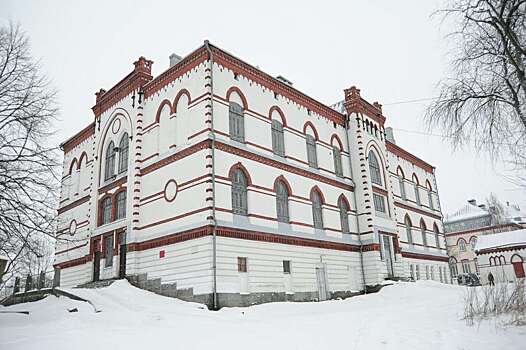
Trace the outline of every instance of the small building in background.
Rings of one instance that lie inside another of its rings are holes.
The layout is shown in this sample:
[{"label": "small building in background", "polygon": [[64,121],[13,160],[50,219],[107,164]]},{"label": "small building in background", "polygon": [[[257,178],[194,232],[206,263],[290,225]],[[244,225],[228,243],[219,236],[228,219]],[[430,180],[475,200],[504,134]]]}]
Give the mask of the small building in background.
[{"label": "small building in background", "polygon": [[481,283],[488,283],[488,276],[490,272],[493,275],[495,282],[512,282],[525,277],[526,249],[526,229],[517,230],[484,235],[480,237],[475,247],[475,252],[477,257],[480,274]]},{"label": "small building in background", "polygon": [[508,201],[503,208],[497,209],[494,207],[489,207],[485,204],[479,204],[473,199],[453,214],[446,215],[444,221],[444,227],[446,238],[447,249],[449,257],[451,276],[454,278],[463,273],[470,273],[481,274],[480,267],[485,264],[480,261],[476,252],[477,242],[481,236],[491,235],[492,236],[498,233],[519,230],[526,227],[526,214],[520,210],[519,206],[515,205],[510,205]]}]

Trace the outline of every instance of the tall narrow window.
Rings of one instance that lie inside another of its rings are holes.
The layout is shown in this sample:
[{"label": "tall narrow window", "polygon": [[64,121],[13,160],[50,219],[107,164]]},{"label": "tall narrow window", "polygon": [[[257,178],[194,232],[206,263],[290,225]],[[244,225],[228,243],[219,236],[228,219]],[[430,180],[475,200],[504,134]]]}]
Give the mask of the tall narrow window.
[{"label": "tall narrow window", "polygon": [[368,160],[371,179],[371,180],[373,184],[382,185],[381,172],[380,166],[377,158],[373,151],[370,151],[368,155]]},{"label": "tall narrow window", "polygon": [[407,215],[405,218],[406,233],[407,239],[408,244],[413,244],[412,229],[412,224],[410,219]]},{"label": "tall narrow window", "polygon": [[427,234],[426,230],[427,230],[425,223],[422,221],[421,220],[420,226],[422,238],[422,244],[425,246],[427,246]]},{"label": "tall narrow window", "polygon": [[339,177],[343,177],[343,174],[342,161],[340,149],[336,146],[333,146],[333,152],[334,164],[335,174]]},{"label": "tall narrow window", "polygon": [[284,182],[278,180],[276,188],[276,202],[277,218],[279,222],[283,222],[288,223],[289,221],[289,208],[288,206],[289,192]]},{"label": "tall narrow window", "polygon": [[470,260],[464,259],[460,262],[462,263],[462,267],[463,273],[471,273],[471,267],[469,261]]},{"label": "tall narrow window", "polygon": [[420,280],[420,265],[417,264],[416,267],[416,279],[419,280]]},{"label": "tall narrow window", "polygon": [[234,214],[243,215],[247,215],[247,180],[242,170],[236,169],[233,175],[232,182],[232,209]]},{"label": "tall narrow window", "polygon": [[406,200],[407,197],[406,196],[405,184],[403,175],[398,175],[398,179],[400,190],[401,199]]},{"label": "tall narrow window", "polygon": [[350,232],[349,224],[348,215],[349,208],[346,201],[345,201],[343,197],[340,197],[338,203],[339,210],[340,214],[340,218],[341,226],[342,233],[347,234]]},{"label": "tall narrow window", "polygon": [[283,156],[285,155],[284,144],[284,132],[282,123],[279,121],[274,119],[271,126],[272,130],[272,145],[273,153],[279,156]]},{"label": "tall narrow window", "polygon": [[101,206],[101,224],[105,224],[111,222],[112,206],[112,200],[109,196],[102,201]]},{"label": "tall narrow window", "polygon": [[127,133],[124,133],[122,137],[121,138],[119,145],[119,154],[118,173],[120,174],[126,172],[128,168],[129,143],[129,137]]},{"label": "tall narrow window", "polygon": [[439,232],[438,228],[436,224],[435,223],[433,228],[434,232],[435,238],[435,243],[437,248],[440,248],[440,239]]},{"label": "tall narrow window", "polygon": [[308,163],[310,167],[316,168],[318,167],[317,158],[316,145],[316,141],[314,137],[310,135],[306,135],[306,143],[307,151]]},{"label": "tall narrow window", "polygon": [[432,210],[434,210],[434,208],[432,192],[431,190],[428,190],[428,196],[429,208]]},{"label": "tall narrow window", "polygon": [[382,213],[386,213],[385,203],[384,196],[374,193],[373,194],[373,199],[375,211]]},{"label": "tall narrow window", "polygon": [[318,229],[323,229],[322,203],[320,194],[316,191],[312,191],[310,197],[312,204],[312,210],[314,227]]},{"label": "tall narrow window", "polygon": [[237,258],[238,262],[238,272],[242,273],[246,273],[247,271],[247,258],[245,257],[239,257]]},{"label": "tall narrow window", "polygon": [[419,205],[420,207],[421,203],[420,194],[418,184],[416,181],[414,184],[415,200],[418,206]]},{"label": "tall narrow window", "polygon": [[105,181],[110,179],[114,176],[115,168],[115,147],[113,142],[110,142],[106,151],[105,162],[105,178],[104,176]]},{"label": "tall narrow window", "polygon": [[465,252],[466,250],[466,242],[463,238],[459,239],[458,243],[459,249],[461,252]]},{"label": "tall narrow window", "polygon": [[471,237],[470,242],[470,243],[472,250],[475,250],[476,245],[477,241],[477,237]]},{"label": "tall narrow window", "polygon": [[116,197],[116,220],[119,219],[125,218],[126,214],[126,190],[119,192]]},{"label": "tall narrow window", "polygon": [[113,254],[114,250],[113,243],[113,234],[109,236],[105,237],[104,241],[105,245],[105,267],[111,267],[113,264]]},{"label": "tall narrow window", "polygon": [[229,116],[230,138],[236,141],[243,142],[245,141],[244,130],[244,112],[242,106],[235,102],[229,102]]},{"label": "tall narrow window", "polygon": [[452,278],[456,278],[458,274],[457,260],[453,257],[451,258],[449,263],[451,276]]}]

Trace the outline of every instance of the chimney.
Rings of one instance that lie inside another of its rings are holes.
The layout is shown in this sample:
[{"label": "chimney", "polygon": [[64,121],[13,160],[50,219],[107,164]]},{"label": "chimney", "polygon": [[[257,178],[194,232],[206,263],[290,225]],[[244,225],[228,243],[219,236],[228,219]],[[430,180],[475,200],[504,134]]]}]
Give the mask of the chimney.
[{"label": "chimney", "polygon": [[475,199],[471,199],[467,201],[469,202],[468,203],[475,206],[477,205],[477,203]]},{"label": "chimney", "polygon": [[182,60],[182,57],[174,53],[172,53],[169,57],[169,66],[170,68],[177,64],[178,63]]},{"label": "chimney", "polygon": [[284,77],[280,75],[276,77],[276,79],[290,86],[293,86],[293,82]]},{"label": "chimney", "polygon": [[391,127],[386,127],[385,130],[385,136],[386,140],[394,144],[396,144],[396,142],[394,136],[393,128]]},{"label": "chimney", "polygon": [[487,209],[485,204],[481,204],[479,205],[478,206],[478,207],[484,210],[488,210]]},{"label": "chimney", "polygon": [[106,90],[102,88],[97,92],[95,93],[96,97],[96,103],[100,102],[99,101],[106,92]]}]

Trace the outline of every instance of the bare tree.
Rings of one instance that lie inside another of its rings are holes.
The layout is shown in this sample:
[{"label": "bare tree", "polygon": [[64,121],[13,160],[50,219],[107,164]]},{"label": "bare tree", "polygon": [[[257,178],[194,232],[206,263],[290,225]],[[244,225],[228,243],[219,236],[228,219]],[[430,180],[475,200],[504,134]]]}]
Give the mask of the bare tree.
[{"label": "bare tree", "polygon": [[441,81],[439,97],[427,110],[426,121],[430,128],[440,127],[447,136],[451,138],[454,146],[458,147],[473,141],[478,150],[488,151],[494,159],[502,157],[511,162],[520,170],[526,170],[526,0],[457,0],[451,2],[449,7],[439,12],[447,23],[452,23],[456,30],[449,35],[455,44],[451,64],[451,78]]},{"label": "bare tree", "polygon": [[43,238],[53,238],[56,231],[54,222],[57,203],[57,150],[49,145],[49,139],[52,134],[53,124],[58,112],[55,101],[56,91],[51,88],[48,80],[41,72],[38,63],[31,57],[28,39],[16,24],[0,28],[0,255],[6,255],[9,259],[6,276],[21,269],[31,270],[30,263],[43,257],[48,250],[49,245],[43,245]]},{"label": "bare tree", "polygon": [[506,218],[506,213],[505,208],[503,204],[494,193],[490,193],[489,197],[485,199],[488,209],[492,216],[492,225],[498,225],[506,223],[507,219]]}]

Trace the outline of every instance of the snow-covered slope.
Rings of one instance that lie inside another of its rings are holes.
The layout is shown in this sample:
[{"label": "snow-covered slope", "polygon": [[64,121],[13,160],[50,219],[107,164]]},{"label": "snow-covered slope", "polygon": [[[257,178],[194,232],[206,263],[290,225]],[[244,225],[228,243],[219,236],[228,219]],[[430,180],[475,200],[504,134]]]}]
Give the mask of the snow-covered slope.
[{"label": "snow-covered slope", "polygon": [[[487,320],[479,326],[469,327],[461,319],[464,288],[432,282],[400,283],[386,287],[378,293],[344,300],[315,303],[274,303],[245,308],[234,308],[213,312],[198,304],[184,302],[160,296],[132,287],[124,281],[119,281],[107,288],[92,290],[71,290],[89,300],[102,312],[96,313],[90,304],[63,298],[49,297],[38,302],[12,306],[1,310],[29,310],[30,315],[0,313],[0,349],[186,349],[357,349],[422,349],[426,350],[435,349],[521,349],[526,338],[526,328],[502,328]],[[79,312],[71,313],[66,309],[77,307]]]}]

